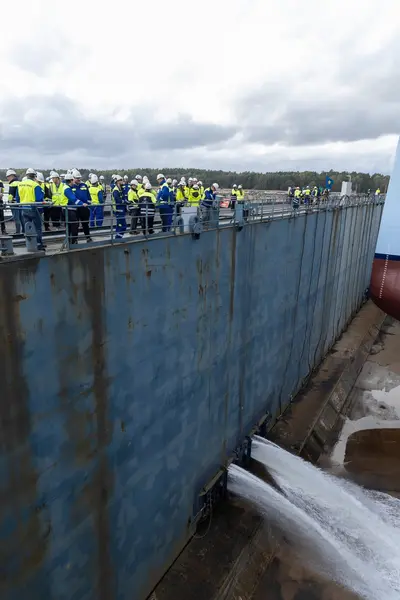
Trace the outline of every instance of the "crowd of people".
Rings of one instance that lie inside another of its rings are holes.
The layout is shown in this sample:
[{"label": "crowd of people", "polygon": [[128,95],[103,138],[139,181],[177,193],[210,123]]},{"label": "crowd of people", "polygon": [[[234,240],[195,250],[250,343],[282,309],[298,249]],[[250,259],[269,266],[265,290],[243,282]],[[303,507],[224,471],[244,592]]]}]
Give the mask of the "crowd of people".
[{"label": "crowd of people", "polygon": [[[22,180],[18,179],[16,171],[12,169],[7,169],[6,176],[8,184],[8,200],[17,233],[24,232],[26,223],[31,222],[36,229],[38,249],[46,249],[43,240],[43,230],[50,231],[50,224],[57,229],[65,225],[70,244],[77,244],[80,223],[87,242],[92,241],[90,231],[92,227],[102,227],[104,218],[104,210],[109,191],[111,199],[111,209],[115,217],[116,238],[122,238],[128,229],[127,216],[131,217],[129,233],[137,235],[139,222],[143,233],[148,234],[154,233],[154,220],[156,209],[160,213],[163,233],[171,230],[174,214],[179,215],[183,206],[197,206],[205,221],[209,216],[210,211],[217,201],[219,186],[216,182],[206,188],[195,178],[173,180],[160,173],[157,177],[157,185],[155,190],[147,176],[137,175],[130,183],[128,176],[113,175],[108,186],[103,175],[90,173],[87,181],[82,181],[81,173],[76,169],[72,169],[62,175],[53,170],[46,180],[41,172],[29,167]],[[0,217],[1,233],[6,234],[3,195],[4,185],[0,181]],[[242,198],[241,186],[234,186],[238,193],[232,194],[236,198]]]},{"label": "crowd of people", "polygon": [[293,210],[297,210],[301,204],[307,205],[316,204],[321,201],[327,201],[329,198],[330,191],[328,188],[324,188],[316,186],[310,187],[311,186],[306,186],[302,188],[298,186],[294,187],[290,186],[287,193],[288,200],[292,205]]}]

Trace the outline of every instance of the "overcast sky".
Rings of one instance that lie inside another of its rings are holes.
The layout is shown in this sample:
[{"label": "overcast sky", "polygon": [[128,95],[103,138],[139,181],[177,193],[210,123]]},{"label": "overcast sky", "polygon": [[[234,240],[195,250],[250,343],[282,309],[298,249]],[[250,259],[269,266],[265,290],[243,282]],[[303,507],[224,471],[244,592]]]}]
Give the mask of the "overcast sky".
[{"label": "overcast sky", "polygon": [[268,171],[273,170],[333,169],[389,172],[400,128],[400,0],[284,0],[148,0],[137,2],[114,0],[110,3],[69,0],[67,4],[46,0],[9,2],[8,25],[3,25],[0,40],[0,167],[83,167],[104,168],[176,166]]}]

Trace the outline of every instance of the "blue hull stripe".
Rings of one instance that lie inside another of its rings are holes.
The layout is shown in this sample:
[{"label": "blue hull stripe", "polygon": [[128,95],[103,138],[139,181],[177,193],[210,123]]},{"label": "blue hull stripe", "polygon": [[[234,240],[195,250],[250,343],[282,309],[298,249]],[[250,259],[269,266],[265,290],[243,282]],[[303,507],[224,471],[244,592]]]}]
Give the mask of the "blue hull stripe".
[{"label": "blue hull stripe", "polygon": [[380,259],[392,261],[400,261],[400,256],[398,255],[391,255],[393,254],[386,255],[388,254],[375,253],[375,259]]}]

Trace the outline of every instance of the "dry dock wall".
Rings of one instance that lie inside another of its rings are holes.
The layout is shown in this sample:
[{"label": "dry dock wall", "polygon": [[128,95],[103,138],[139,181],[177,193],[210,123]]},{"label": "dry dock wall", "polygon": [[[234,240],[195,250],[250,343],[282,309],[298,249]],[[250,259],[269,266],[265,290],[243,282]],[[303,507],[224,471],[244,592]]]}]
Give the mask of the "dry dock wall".
[{"label": "dry dock wall", "polygon": [[314,365],[318,364],[362,302],[369,280],[382,205],[363,204],[248,225],[240,232],[231,227],[204,233],[196,242],[188,235],[72,251],[65,254],[0,263],[0,440],[0,593],[3,600],[26,600],[33,597],[55,600],[143,600],[190,537],[198,494],[265,413],[278,416]]}]

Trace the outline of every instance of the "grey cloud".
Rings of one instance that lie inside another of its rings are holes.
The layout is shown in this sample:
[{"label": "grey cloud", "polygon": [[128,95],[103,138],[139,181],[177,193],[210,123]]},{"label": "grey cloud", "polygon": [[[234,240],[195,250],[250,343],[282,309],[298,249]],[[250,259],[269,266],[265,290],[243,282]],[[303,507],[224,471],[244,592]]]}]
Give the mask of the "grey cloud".
[{"label": "grey cloud", "polygon": [[238,100],[236,107],[237,115],[240,122],[245,140],[270,145],[276,143],[296,146],[300,145],[321,144],[341,141],[348,142],[366,139],[375,139],[380,136],[400,133],[400,80],[398,76],[400,69],[400,41],[392,38],[380,51],[368,56],[358,56],[358,60],[349,60],[338,70],[334,79],[330,80],[328,75],[321,74],[321,88],[319,92],[310,91],[307,96],[307,86],[299,85],[295,77],[293,82],[268,83]]},{"label": "grey cloud", "polygon": [[184,114],[175,121],[167,124],[157,122],[149,109],[145,108],[132,110],[130,116],[123,122],[110,116],[108,118],[96,119],[85,116],[73,101],[63,96],[39,96],[20,99],[13,99],[0,104],[0,137],[3,147],[8,151],[31,148],[35,150],[39,156],[51,156],[73,152],[79,152],[94,159],[109,158],[116,159],[139,149],[142,153],[151,150],[182,150],[205,146],[230,139],[237,130],[233,127],[221,126],[217,124],[196,122]]}]

